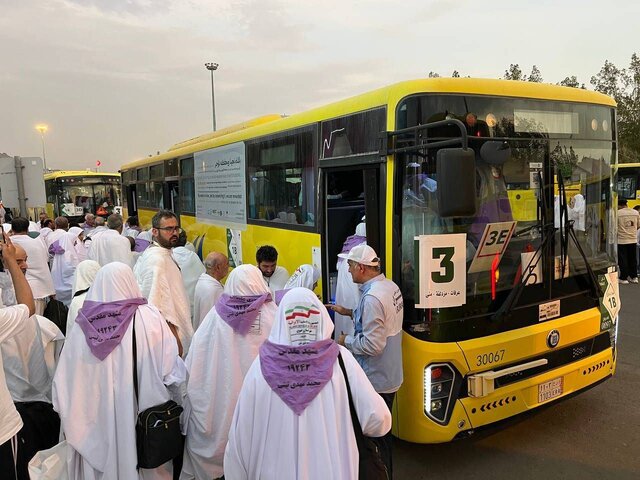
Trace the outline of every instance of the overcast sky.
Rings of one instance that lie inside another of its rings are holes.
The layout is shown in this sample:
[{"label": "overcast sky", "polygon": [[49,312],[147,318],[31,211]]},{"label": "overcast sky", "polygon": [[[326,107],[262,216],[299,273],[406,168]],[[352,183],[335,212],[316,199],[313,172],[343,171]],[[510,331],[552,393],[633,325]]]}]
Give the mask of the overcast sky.
[{"label": "overcast sky", "polygon": [[294,0],[0,0],[0,152],[23,156],[41,156],[41,140],[34,127],[39,121],[50,125],[44,140],[49,168],[92,168],[99,159],[103,170],[117,170],[122,164],[168,148],[171,144],[211,131],[211,78],[203,63],[213,61],[221,64],[215,78],[218,129],[266,113],[291,114],[398,81],[424,77],[432,70],[448,77],[456,69],[464,76],[500,78],[510,63],[518,63],[527,75],[534,63],[539,67],[545,82],[555,83],[573,74],[586,85],[608,59],[619,67],[628,67],[632,52],[639,51],[640,1],[564,1],[366,0]]}]

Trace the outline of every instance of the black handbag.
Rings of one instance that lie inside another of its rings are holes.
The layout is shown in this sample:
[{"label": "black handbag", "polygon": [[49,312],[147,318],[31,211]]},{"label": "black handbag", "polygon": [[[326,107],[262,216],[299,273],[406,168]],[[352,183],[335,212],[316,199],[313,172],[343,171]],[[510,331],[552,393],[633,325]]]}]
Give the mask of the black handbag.
[{"label": "black handbag", "polygon": [[53,322],[61,331],[66,336],[66,327],[68,312],[68,307],[66,307],[64,303],[56,299],[50,298],[43,312],[43,316]]},{"label": "black handbag", "polygon": [[[180,428],[180,418],[183,408],[171,399],[163,404],[151,407],[138,414],[136,425],[136,437],[138,468],[155,468],[181,455],[183,451],[184,440]],[[132,320],[133,324],[133,366],[134,386],[137,404],[138,398],[137,352],[135,330],[135,315]]]},{"label": "black handbag", "polygon": [[340,353],[338,357],[339,364],[343,374],[347,389],[351,419],[352,419],[353,428],[359,453],[359,480],[389,480],[389,476],[386,465],[382,459],[380,450],[376,442],[370,437],[365,436],[362,431],[353,402],[351,391],[345,367]]}]

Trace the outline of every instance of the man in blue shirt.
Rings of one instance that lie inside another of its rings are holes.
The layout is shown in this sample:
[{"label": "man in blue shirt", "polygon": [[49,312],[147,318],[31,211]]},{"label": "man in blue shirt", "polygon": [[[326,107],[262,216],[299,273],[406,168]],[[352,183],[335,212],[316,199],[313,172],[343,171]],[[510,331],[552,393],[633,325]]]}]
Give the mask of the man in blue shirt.
[{"label": "man in blue shirt", "polygon": [[[345,258],[349,265],[349,271],[355,283],[359,284],[362,296],[357,307],[352,310],[339,305],[328,305],[329,308],[340,314],[352,317],[355,325],[354,335],[346,335],[342,332],[336,332],[337,342],[351,351],[367,375],[374,388],[383,398],[391,411],[395,394],[403,382],[402,361],[402,340],[403,300],[399,287],[380,273],[380,260],[373,248],[365,244],[354,246],[347,254],[339,254],[340,258]],[[392,471],[392,433],[378,439],[383,459],[391,477]]]}]

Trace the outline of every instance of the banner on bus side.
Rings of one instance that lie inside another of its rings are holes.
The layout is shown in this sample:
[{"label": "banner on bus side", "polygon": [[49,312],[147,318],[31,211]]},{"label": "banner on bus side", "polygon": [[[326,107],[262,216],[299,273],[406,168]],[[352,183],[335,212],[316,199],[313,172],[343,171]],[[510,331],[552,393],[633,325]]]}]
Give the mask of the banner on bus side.
[{"label": "banner on bus side", "polygon": [[421,235],[414,238],[416,253],[415,257],[418,264],[416,284],[417,288],[416,307],[421,308],[439,308],[460,306],[466,304],[466,234],[444,234],[440,235]]}]

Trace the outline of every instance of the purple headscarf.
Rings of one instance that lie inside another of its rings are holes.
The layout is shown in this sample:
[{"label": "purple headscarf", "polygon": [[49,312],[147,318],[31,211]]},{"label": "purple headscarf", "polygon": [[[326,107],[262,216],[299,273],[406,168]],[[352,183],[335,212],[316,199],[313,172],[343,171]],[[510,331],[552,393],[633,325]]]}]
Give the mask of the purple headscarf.
[{"label": "purple headscarf", "polygon": [[100,302],[85,300],[83,306],[79,311],[76,322],[83,330],[88,345],[93,353],[98,359],[103,360],[119,345],[138,307],[147,304],[147,300],[143,298],[133,298],[112,302]]},{"label": "purple headscarf", "polygon": [[277,290],[275,292],[275,301],[276,305],[279,305],[281,301],[285,294],[291,290],[290,287],[289,289]]},{"label": "purple headscarf", "polygon": [[60,240],[56,240],[50,245],[48,250],[51,255],[65,254],[65,251],[60,244]]},{"label": "purple headscarf", "polygon": [[333,375],[333,371],[339,351],[338,345],[332,339],[324,339],[301,346],[281,345],[273,343],[268,340],[264,342],[260,348],[260,362],[262,374],[270,387],[293,411],[297,415],[301,415],[306,408],[310,404],[329,381]]},{"label": "purple headscarf", "polygon": [[236,333],[244,336],[249,332],[252,325],[260,313],[260,309],[264,303],[272,301],[271,293],[265,293],[261,295],[241,296],[234,296],[223,293],[215,305],[215,309],[218,314]]},{"label": "purple headscarf", "polygon": [[134,251],[137,252],[143,252],[148,248],[151,243],[151,242],[144,239],[138,238],[137,237],[133,240],[135,241]]}]

